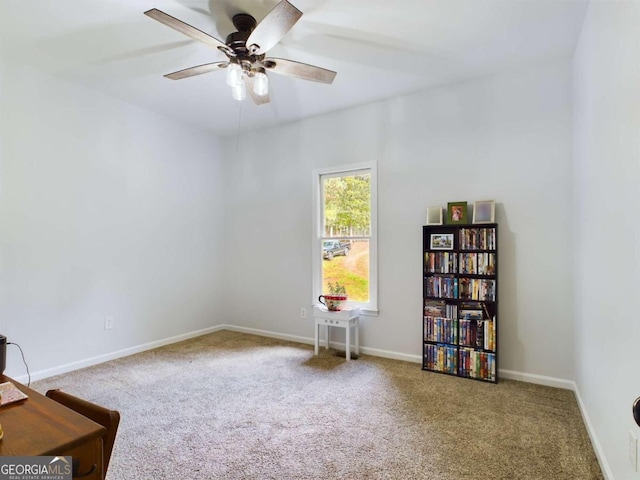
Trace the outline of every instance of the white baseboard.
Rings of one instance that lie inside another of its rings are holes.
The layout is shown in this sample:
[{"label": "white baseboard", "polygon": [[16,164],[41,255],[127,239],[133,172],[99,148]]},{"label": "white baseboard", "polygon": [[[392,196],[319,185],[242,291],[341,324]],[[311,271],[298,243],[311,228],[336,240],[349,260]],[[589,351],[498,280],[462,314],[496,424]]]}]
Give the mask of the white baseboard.
[{"label": "white baseboard", "polygon": [[[360,351],[365,354],[385,358],[421,364],[422,362],[422,356],[418,355],[414,355],[384,350],[366,347],[360,347]],[[340,344],[341,348],[345,348],[345,344]]]},{"label": "white baseboard", "polygon": [[[221,325],[225,329],[244,333],[257,335],[311,345],[315,345],[315,338],[290,335],[277,333],[270,331],[255,329],[247,327],[240,327],[232,325]],[[395,352],[360,346],[360,353],[386,358],[411,362],[414,363],[422,363],[422,357],[418,355],[413,355]],[[330,342],[330,347],[345,350],[345,343],[339,342]]]},{"label": "white baseboard", "polygon": [[[31,373],[31,381],[34,381],[73,371],[131,355],[200,336],[224,329],[220,326],[215,326],[174,336],[109,353],[66,364],[51,368]],[[15,377],[15,380],[21,383],[26,383],[28,379],[27,374]]]},{"label": "white baseboard", "polygon": [[310,344],[314,346],[315,340],[310,338],[274,332],[270,331],[238,326],[227,324],[219,326],[223,328],[221,329],[232,331],[260,336],[305,344]]},{"label": "white baseboard", "polygon": [[553,387],[570,390],[574,391],[575,387],[574,382],[569,380],[539,375],[520,372],[502,369],[499,369],[499,378],[515,380],[530,383]]},{"label": "white baseboard", "polygon": [[613,474],[605,456],[604,451],[598,439],[594,428],[584,404],[579,390],[575,382],[572,382],[573,388],[582,417],[593,447],[605,480],[613,480],[614,478]]},{"label": "white baseboard", "polygon": [[[178,335],[101,355],[47,369],[38,371],[31,374],[31,380],[33,381],[65,373],[145,351],[193,338],[222,330],[228,330],[311,345],[315,345],[315,338],[306,337],[228,324],[220,325]],[[511,379],[531,383],[566,389],[575,391],[575,383],[571,381],[562,379],[501,369],[499,373],[501,378]],[[421,363],[423,358],[419,355],[415,355],[361,346],[360,350],[363,354],[415,363]],[[346,344],[338,342],[330,342],[330,347],[344,349]],[[27,374],[14,378],[20,382],[27,381]]]}]

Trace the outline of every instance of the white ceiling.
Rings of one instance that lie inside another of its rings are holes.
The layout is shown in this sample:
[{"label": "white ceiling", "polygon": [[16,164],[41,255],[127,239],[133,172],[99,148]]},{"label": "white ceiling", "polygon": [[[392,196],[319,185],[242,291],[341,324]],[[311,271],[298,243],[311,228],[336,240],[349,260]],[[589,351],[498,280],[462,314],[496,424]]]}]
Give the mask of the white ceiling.
[{"label": "white ceiling", "polygon": [[5,66],[25,64],[219,135],[235,134],[240,123],[242,130],[261,128],[466,79],[537,62],[570,56],[575,48],[588,0],[289,0],[304,13],[300,20],[269,55],[321,66],[339,72],[332,86],[270,74],[270,104],[255,106],[248,97],[241,105],[232,99],[222,71],[174,81],[162,77],[166,73],[209,62],[226,60],[223,54],[143,15],[144,11],[155,7],[224,41],[233,28],[230,18],[237,12],[251,13],[259,22],[279,0],[0,0],[0,59]]}]

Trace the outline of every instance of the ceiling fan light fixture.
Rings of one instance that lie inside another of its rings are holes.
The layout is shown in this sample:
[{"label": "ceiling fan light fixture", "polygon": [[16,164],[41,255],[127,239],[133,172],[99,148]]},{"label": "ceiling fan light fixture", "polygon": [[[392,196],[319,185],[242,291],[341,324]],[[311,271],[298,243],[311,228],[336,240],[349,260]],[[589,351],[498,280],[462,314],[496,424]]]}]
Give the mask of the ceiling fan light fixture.
[{"label": "ceiling fan light fixture", "polygon": [[226,82],[228,86],[232,87],[232,88],[243,84],[242,77],[242,68],[239,64],[232,61],[228,64],[227,71]]},{"label": "ceiling fan light fixture", "polygon": [[257,72],[254,76],[254,92],[256,95],[263,96],[268,94],[268,79],[267,75],[263,72]]},{"label": "ceiling fan light fixture", "polygon": [[242,82],[238,84],[231,87],[232,93],[232,98],[237,101],[243,101],[246,97],[246,89],[245,84]]}]

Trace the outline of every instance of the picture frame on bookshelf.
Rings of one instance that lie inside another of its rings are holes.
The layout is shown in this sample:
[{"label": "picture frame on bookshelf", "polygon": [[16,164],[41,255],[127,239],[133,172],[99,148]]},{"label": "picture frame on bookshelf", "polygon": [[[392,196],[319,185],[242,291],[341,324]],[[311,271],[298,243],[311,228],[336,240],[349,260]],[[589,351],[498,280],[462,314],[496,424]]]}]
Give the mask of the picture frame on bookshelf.
[{"label": "picture frame on bookshelf", "polygon": [[426,225],[443,225],[443,218],[442,207],[438,206],[436,207],[428,207],[427,210]]},{"label": "picture frame on bookshelf", "polygon": [[487,200],[485,201],[476,201],[474,205],[473,214],[473,224],[495,223],[495,200]]},{"label": "picture frame on bookshelf", "polygon": [[430,239],[430,246],[431,250],[453,250],[454,246],[454,234],[450,234],[431,234]]},{"label": "picture frame on bookshelf", "polygon": [[468,224],[467,206],[467,202],[449,202],[447,208],[447,224]]}]

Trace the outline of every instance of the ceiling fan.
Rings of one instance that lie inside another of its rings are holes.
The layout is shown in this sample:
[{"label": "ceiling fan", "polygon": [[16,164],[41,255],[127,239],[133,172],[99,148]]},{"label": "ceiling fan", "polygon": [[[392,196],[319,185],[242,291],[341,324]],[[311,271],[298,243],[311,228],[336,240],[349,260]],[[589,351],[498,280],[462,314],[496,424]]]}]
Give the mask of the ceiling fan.
[{"label": "ceiling fan", "polygon": [[254,17],[246,13],[239,13],[233,16],[232,21],[237,30],[227,36],[224,42],[155,8],[148,10],[144,14],[192,38],[215,48],[227,56],[228,60],[204,64],[188,68],[164,75],[166,78],[177,80],[214,71],[226,69],[227,75],[227,83],[232,89],[232,97],[237,100],[243,100],[248,92],[258,106],[269,102],[267,71],[296,78],[328,84],[333,82],[336,72],[319,67],[287,59],[267,57],[266,53],[279,42],[301,17],[303,13],[286,0],[281,0],[258,25]]}]

